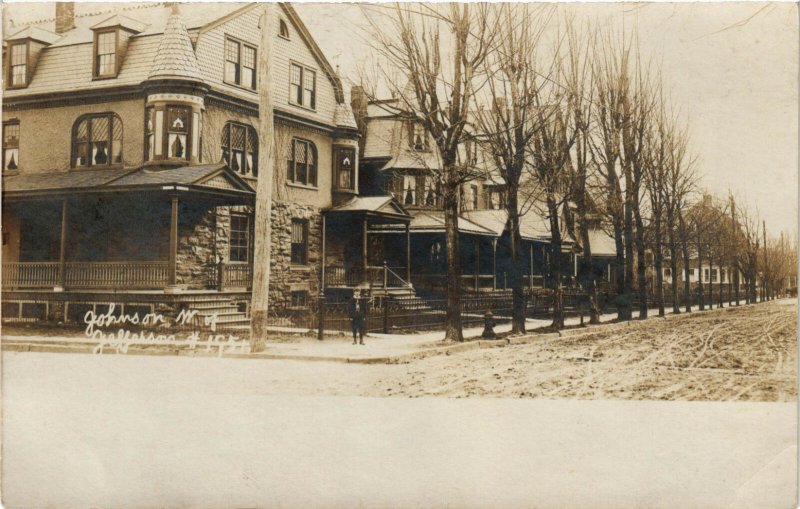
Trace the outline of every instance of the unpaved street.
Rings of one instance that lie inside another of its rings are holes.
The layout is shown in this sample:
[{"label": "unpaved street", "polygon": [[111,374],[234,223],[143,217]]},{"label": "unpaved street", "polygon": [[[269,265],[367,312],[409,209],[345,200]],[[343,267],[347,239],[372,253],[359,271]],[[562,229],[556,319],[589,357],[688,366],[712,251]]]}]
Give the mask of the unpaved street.
[{"label": "unpaved street", "polygon": [[540,342],[503,348],[475,350],[456,355],[428,358],[405,366],[405,370],[395,371],[367,391],[368,395],[471,397],[478,396],[536,398],[702,400],[788,401],[796,399],[796,363],[797,305],[790,300],[671,318],[667,320],[653,319],[625,328],[585,336],[544,339]]}]

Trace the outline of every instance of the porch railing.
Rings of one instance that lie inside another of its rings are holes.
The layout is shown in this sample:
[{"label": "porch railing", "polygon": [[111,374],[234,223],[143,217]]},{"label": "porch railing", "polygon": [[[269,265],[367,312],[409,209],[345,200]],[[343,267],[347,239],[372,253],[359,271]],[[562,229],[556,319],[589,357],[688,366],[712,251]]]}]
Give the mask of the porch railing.
[{"label": "porch railing", "polygon": [[325,269],[325,285],[328,287],[353,287],[365,283],[375,287],[398,288],[404,287],[410,284],[396,273],[405,269],[395,267],[389,267],[385,265],[377,266],[368,266],[365,273],[363,267],[358,267],[346,268],[340,265],[328,265]]},{"label": "porch railing", "polygon": [[59,272],[60,262],[14,262],[14,263],[2,263],[2,284],[3,288],[51,288],[59,284]]},{"label": "porch railing", "polygon": [[[65,283],[68,288],[97,289],[101,288],[116,289],[154,289],[163,288],[167,282],[168,262],[66,262],[65,267]],[[60,267],[59,262],[15,262],[2,264],[2,284],[4,288],[51,288],[61,284],[59,275]]]},{"label": "porch railing", "polygon": [[163,288],[168,282],[168,262],[67,262],[66,267],[66,286],[70,288],[109,288],[132,289],[154,289]]}]

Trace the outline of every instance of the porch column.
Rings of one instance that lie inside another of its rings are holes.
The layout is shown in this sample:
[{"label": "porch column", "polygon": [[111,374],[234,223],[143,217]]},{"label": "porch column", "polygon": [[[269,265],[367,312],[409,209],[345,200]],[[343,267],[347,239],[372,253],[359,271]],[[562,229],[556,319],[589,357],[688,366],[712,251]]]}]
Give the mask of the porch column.
[{"label": "porch column", "polygon": [[164,293],[174,293],[177,289],[177,255],[178,233],[178,208],[179,202],[177,196],[171,196],[171,217],[170,222],[168,270],[167,277],[167,286]]},{"label": "porch column", "polygon": [[533,289],[533,270],[534,272],[533,264],[534,266],[533,257],[533,243],[529,243],[529,289]]},{"label": "porch column", "polygon": [[59,267],[59,286],[54,287],[54,291],[64,291],[66,284],[66,242],[67,232],[68,210],[68,203],[67,199],[63,199],[62,202],[61,221],[60,244]]},{"label": "porch column", "polygon": [[368,220],[366,215],[363,220],[362,227],[362,264],[364,280],[367,281],[368,253],[368,238],[367,240]]},{"label": "porch column", "polygon": [[475,253],[474,268],[474,290],[477,292],[479,288],[480,260],[480,241],[477,237],[474,242]]},{"label": "porch column", "polygon": [[406,239],[406,281],[411,285],[411,258],[410,235],[410,223],[407,223],[405,227]]},{"label": "porch column", "polygon": [[492,258],[493,268],[493,290],[497,290],[497,280],[496,259],[497,239],[492,239],[493,254]]}]

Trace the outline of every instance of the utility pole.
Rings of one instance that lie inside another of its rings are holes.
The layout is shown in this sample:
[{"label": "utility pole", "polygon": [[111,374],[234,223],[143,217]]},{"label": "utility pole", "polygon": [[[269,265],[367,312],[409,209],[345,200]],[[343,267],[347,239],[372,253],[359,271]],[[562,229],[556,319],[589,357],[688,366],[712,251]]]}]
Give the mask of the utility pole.
[{"label": "utility pole", "polygon": [[271,96],[272,74],[272,39],[270,10],[274,4],[264,4],[259,23],[261,38],[258,58],[259,128],[259,152],[258,159],[259,177],[257,182],[255,212],[253,269],[251,311],[251,332],[250,339],[251,351],[256,352],[264,350],[266,344],[271,252],[271,228],[272,186],[274,171],[274,134],[273,111]]}]

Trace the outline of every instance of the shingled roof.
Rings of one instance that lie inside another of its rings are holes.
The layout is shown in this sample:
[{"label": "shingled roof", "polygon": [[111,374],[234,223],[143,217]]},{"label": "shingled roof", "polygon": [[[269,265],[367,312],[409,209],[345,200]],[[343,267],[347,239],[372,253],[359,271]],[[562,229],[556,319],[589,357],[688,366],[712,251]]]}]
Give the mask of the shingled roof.
[{"label": "shingled roof", "polygon": [[183,79],[202,82],[203,80],[187,29],[182,20],[176,2],[168,19],[149,75],[149,79]]}]

